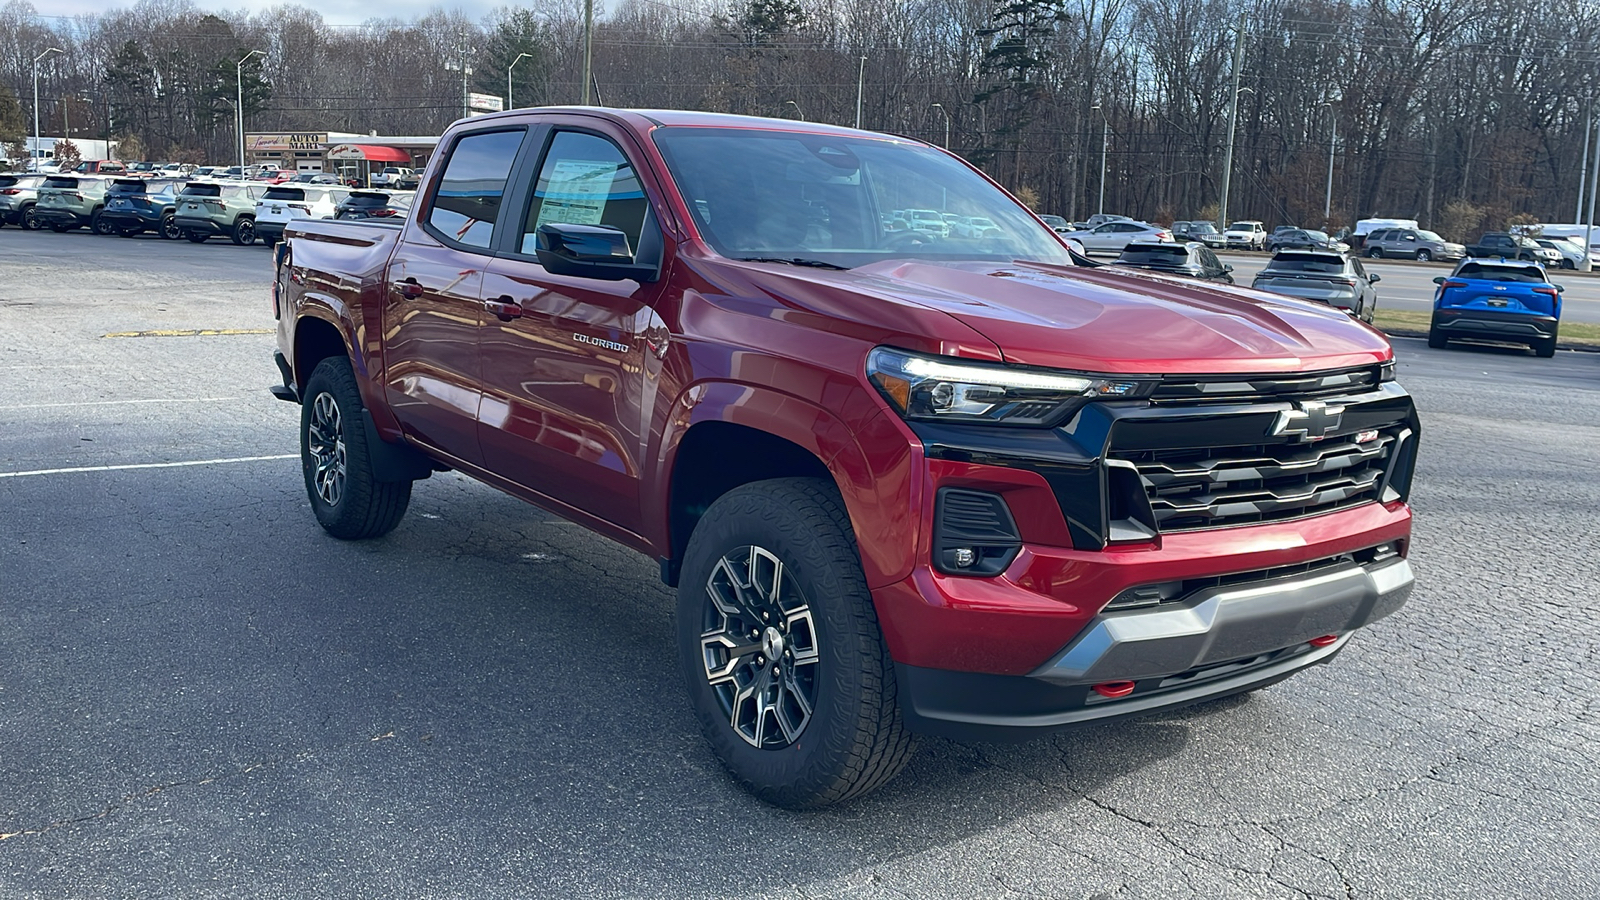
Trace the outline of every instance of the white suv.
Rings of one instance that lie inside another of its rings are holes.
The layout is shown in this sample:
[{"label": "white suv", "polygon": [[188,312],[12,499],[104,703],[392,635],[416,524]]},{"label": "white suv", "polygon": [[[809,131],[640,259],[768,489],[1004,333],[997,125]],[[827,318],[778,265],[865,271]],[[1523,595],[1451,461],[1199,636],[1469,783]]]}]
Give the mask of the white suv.
[{"label": "white suv", "polygon": [[1225,244],[1229,248],[1240,248],[1256,250],[1264,249],[1267,236],[1263,223],[1255,220],[1243,220],[1232,223],[1224,233]]},{"label": "white suv", "polygon": [[301,218],[333,218],[338,204],[349,196],[350,191],[341,187],[295,183],[270,186],[256,206],[255,221],[255,233],[269,248],[281,238],[285,227],[290,221]]}]

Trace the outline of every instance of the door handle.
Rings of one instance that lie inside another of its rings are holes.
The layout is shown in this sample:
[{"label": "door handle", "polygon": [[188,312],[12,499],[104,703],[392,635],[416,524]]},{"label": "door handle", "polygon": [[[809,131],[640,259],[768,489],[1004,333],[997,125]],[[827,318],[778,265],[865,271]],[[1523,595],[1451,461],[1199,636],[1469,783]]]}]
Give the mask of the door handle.
[{"label": "door handle", "polygon": [[508,322],[523,315],[522,306],[509,296],[503,295],[499,298],[484,301],[486,308],[501,320]]},{"label": "door handle", "polygon": [[415,299],[419,298],[423,295],[424,291],[423,287],[413,278],[407,278],[393,285],[398,292],[404,299]]}]

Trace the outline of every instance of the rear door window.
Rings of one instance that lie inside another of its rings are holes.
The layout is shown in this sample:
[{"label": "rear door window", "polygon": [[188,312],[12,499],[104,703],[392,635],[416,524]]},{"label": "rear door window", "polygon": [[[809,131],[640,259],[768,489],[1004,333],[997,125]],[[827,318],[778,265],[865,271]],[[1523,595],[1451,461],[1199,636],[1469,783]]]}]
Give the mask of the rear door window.
[{"label": "rear door window", "polygon": [[637,249],[648,206],[646,198],[634,167],[617,145],[607,138],[581,132],[563,131],[555,135],[542,165],[519,243],[519,252],[532,255],[537,249],[537,227],[546,224],[594,225],[614,227],[626,234],[631,249]]},{"label": "rear door window", "polygon": [[526,133],[518,130],[468,134],[457,141],[437,185],[427,217],[429,230],[442,239],[476,248],[486,249],[492,246],[495,229],[510,172]]}]

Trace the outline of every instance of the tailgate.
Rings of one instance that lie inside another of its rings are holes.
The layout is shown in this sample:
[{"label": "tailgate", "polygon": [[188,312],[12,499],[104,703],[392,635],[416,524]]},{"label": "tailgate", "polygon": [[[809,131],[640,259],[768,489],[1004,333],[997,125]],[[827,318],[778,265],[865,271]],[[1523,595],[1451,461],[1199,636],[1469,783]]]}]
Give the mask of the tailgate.
[{"label": "tailgate", "polygon": [[1443,291],[1439,304],[1440,308],[1456,308],[1508,313],[1552,316],[1556,314],[1556,296],[1535,290],[1539,285],[1480,281],[1469,281],[1459,286],[1452,286]]},{"label": "tailgate", "polygon": [[1352,294],[1355,286],[1346,279],[1337,280],[1332,278],[1264,274],[1257,277],[1252,284],[1252,288],[1316,300],[1327,301],[1335,299],[1348,299]]}]

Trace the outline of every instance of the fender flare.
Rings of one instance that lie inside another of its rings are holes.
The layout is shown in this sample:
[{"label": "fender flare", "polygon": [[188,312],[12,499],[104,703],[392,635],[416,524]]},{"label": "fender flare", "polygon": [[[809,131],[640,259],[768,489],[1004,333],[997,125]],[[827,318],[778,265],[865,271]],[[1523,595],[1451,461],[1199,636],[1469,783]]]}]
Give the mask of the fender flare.
[{"label": "fender flare", "polygon": [[[832,477],[849,513],[869,588],[901,581],[910,574],[918,542],[922,480],[917,478],[884,479],[859,441],[859,431],[816,403],[771,387],[723,381],[698,382],[681,393],[664,430],[656,464],[656,491],[648,495],[656,506],[645,520],[658,523],[664,549],[673,547],[669,518],[670,494],[677,451],[685,435],[698,424],[721,422],[747,427],[790,442],[816,457]],[[906,440],[906,453],[889,464],[894,470],[920,463],[920,445]],[[873,437],[901,437],[901,430],[881,418],[867,429]]]}]

